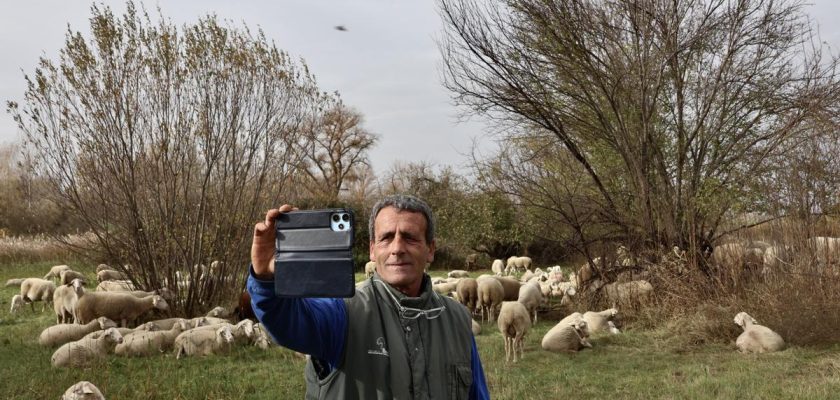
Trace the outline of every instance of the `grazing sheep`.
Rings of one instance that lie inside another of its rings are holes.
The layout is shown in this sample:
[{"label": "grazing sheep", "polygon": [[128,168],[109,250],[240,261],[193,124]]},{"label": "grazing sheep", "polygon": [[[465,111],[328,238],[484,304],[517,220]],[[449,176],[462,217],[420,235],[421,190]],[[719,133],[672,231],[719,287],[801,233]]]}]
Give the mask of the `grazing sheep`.
[{"label": "grazing sheep", "polygon": [[477,283],[476,279],[470,278],[462,278],[456,286],[456,292],[458,296],[458,299],[471,313],[475,311],[477,299]]},{"label": "grazing sheep", "polygon": [[51,306],[53,294],[56,287],[52,281],[36,278],[27,278],[21,283],[20,294],[23,298],[23,301],[29,303],[34,313],[34,301],[44,301],[43,312],[49,304]]},{"label": "grazing sheep", "polygon": [[521,286],[519,290],[519,295],[517,301],[521,303],[529,311],[529,315],[533,315],[533,323],[536,324],[538,307],[543,303],[543,297],[541,287],[538,282],[532,282]]},{"label": "grazing sheep", "polygon": [[497,322],[498,327],[504,338],[505,344],[506,361],[510,361],[512,352],[513,363],[517,361],[516,353],[518,348],[520,355],[520,359],[524,357],[524,338],[531,326],[531,324],[529,312],[523,304],[516,301],[506,301],[502,303]]},{"label": "grazing sheep", "polygon": [[105,400],[105,398],[101,391],[94,385],[87,381],[80,381],[71,386],[65,391],[60,400]]},{"label": "grazing sheep", "polygon": [[19,287],[21,284],[26,278],[14,278],[6,281],[5,286],[6,287],[10,287],[15,286]]},{"label": "grazing sheep", "polygon": [[507,275],[511,275],[516,272],[530,270],[531,268],[532,261],[530,257],[521,257],[513,256],[508,258],[506,264],[505,268],[505,272]]},{"label": "grazing sheep", "polygon": [[450,278],[468,278],[469,276],[469,272],[462,270],[453,270],[449,272],[448,272],[447,276]]},{"label": "grazing sheep", "polygon": [[231,326],[231,332],[234,338],[234,344],[244,344],[253,342],[255,333],[254,323],[252,321],[245,319],[234,325],[228,322],[217,323],[205,325],[189,329],[183,333],[188,335],[196,331],[203,330],[215,330],[223,326]]},{"label": "grazing sheep", "polygon": [[447,282],[433,285],[433,290],[437,293],[442,295],[447,296],[456,291],[458,283],[457,281],[455,282]]},{"label": "grazing sheep", "polygon": [[211,317],[222,318],[226,318],[230,316],[231,313],[224,308],[225,307],[218,306],[208,311],[208,313],[204,316]]},{"label": "grazing sheep", "polygon": [[80,272],[68,269],[61,271],[59,277],[60,277],[59,281],[61,285],[70,284],[74,279],[80,279],[83,283],[87,282],[85,276]]},{"label": "grazing sheep", "polygon": [[[166,300],[170,300],[174,299],[174,295],[168,288],[162,288],[151,291],[136,290],[126,291],[119,290],[119,292],[127,293],[139,298],[150,297],[148,296],[159,295]],[[103,283],[113,282],[115,281],[107,281]]]},{"label": "grazing sheep", "polygon": [[128,280],[128,277],[124,274],[122,272],[110,270],[104,270],[97,273],[97,278],[98,282],[110,281],[117,280]]},{"label": "grazing sheep", "polygon": [[504,270],[504,262],[500,259],[495,259],[492,264],[491,266],[491,270],[496,276],[500,276],[503,274]]},{"label": "grazing sheep", "polygon": [[750,316],[745,312],[740,312],[735,317],[733,322],[743,328],[743,332],[739,336],[736,341],[736,345],[741,353],[751,352],[756,353],[773,352],[778,351],[784,348],[784,341],[781,336],[766,326],[759,325],[755,319]]},{"label": "grazing sheep", "polygon": [[60,276],[60,272],[64,270],[70,270],[71,268],[67,265],[57,265],[52,267],[48,273],[42,278],[45,280],[49,280],[53,278],[56,278]]},{"label": "grazing sheep", "polygon": [[603,286],[604,293],[606,297],[607,302],[624,306],[633,307],[644,304],[648,304],[652,300],[653,292],[653,287],[648,281],[642,280],[620,283],[611,283]]},{"label": "grazing sheep", "polygon": [[53,306],[57,320],[57,324],[64,323],[76,322],[75,311],[75,307],[79,297],[84,294],[83,282],[78,278],[67,284],[63,284],[57,287],[53,295]]},{"label": "grazing sheep", "polygon": [[146,356],[161,353],[169,350],[173,347],[175,339],[183,332],[188,329],[188,325],[187,320],[179,319],[169,330],[151,331],[136,331],[132,334],[125,337],[122,343],[118,344],[115,349],[115,354],[123,356]]},{"label": "grazing sheep", "polygon": [[23,296],[22,296],[18,294],[13,296],[10,303],[11,303],[10,313],[14,313],[20,309],[24,303]]},{"label": "grazing sheep", "polygon": [[472,332],[475,337],[481,333],[481,325],[473,319],[472,322]]},{"label": "grazing sheep", "polygon": [[202,330],[188,331],[184,332],[177,337],[174,344],[174,351],[178,360],[183,356],[201,356],[219,353],[228,350],[234,340],[231,325],[224,325],[215,330]]},{"label": "grazing sheep", "polygon": [[609,322],[618,314],[618,310],[614,308],[612,308],[599,312],[586,311],[581,318],[586,321],[590,333],[595,333],[604,330],[609,329]]},{"label": "grazing sheep", "polygon": [[101,282],[96,286],[96,291],[133,291],[137,289],[131,281],[127,280],[114,280]]},{"label": "grazing sheep", "polygon": [[493,276],[493,278],[497,280],[501,283],[504,290],[504,297],[503,301],[515,301],[518,299],[520,287],[521,287],[522,283],[515,279],[508,277],[499,277]]},{"label": "grazing sheep", "polygon": [[484,321],[485,313],[486,313],[488,322],[492,322],[494,319],[495,310],[501,305],[505,295],[504,288],[498,280],[490,278],[491,279],[482,279],[478,280],[477,289],[477,295],[476,308],[481,311],[482,321]]},{"label": "grazing sheep", "polygon": [[85,323],[99,316],[105,316],[114,320],[121,322],[120,326],[124,327],[128,327],[129,322],[134,322],[141,315],[152,309],[168,310],[169,306],[166,302],[160,295],[156,295],[144,298],[138,298],[127,293],[115,292],[89,292],[78,299],[76,310],[76,315],[80,323]]},{"label": "grazing sheep", "polygon": [[527,282],[536,276],[533,271],[524,271],[526,272],[522,274],[519,279],[522,282]]},{"label": "grazing sheep", "polygon": [[93,362],[105,358],[108,353],[112,353],[115,346],[123,341],[122,335],[114,328],[108,328],[101,336],[95,339],[89,338],[63,344],[53,354],[51,358],[51,362],[54,367],[89,367]]},{"label": "grazing sheep", "polygon": [[472,254],[468,254],[465,258],[465,268],[468,270],[472,270],[476,267],[479,256],[479,254],[475,253],[470,253]]},{"label": "grazing sheep", "polygon": [[559,352],[576,352],[586,347],[591,348],[592,346],[588,339],[589,334],[587,326],[580,313],[575,313],[580,317],[574,318],[570,321],[562,320],[547,332],[544,336],[541,343],[542,348],[548,351]]},{"label": "grazing sheep", "polygon": [[376,263],[373,261],[368,261],[365,265],[364,269],[365,271],[365,276],[366,278],[370,278],[374,273],[376,269]]},{"label": "grazing sheep", "polygon": [[39,337],[39,344],[46,346],[56,346],[81,339],[92,332],[106,329],[116,327],[116,323],[105,317],[100,317],[84,325],[74,324],[66,324],[56,325],[48,327],[42,331]]},{"label": "grazing sheep", "polygon": [[621,332],[615,325],[613,321],[607,321],[609,332],[612,334],[620,334]]}]

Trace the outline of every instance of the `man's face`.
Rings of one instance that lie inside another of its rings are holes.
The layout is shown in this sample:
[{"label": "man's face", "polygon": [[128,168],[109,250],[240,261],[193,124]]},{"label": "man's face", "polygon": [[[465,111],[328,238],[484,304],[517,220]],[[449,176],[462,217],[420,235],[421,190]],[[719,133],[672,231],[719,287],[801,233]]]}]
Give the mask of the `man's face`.
[{"label": "man's face", "polygon": [[419,292],[425,266],[434,260],[435,242],[427,243],[425,239],[425,234],[427,223],[422,213],[399,210],[393,207],[386,207],[379,212],[374,221],[374,239],[370,244],[370,259],[377,263],[377,271],[383,280],[399,290],[411,296],[416,296]]}]

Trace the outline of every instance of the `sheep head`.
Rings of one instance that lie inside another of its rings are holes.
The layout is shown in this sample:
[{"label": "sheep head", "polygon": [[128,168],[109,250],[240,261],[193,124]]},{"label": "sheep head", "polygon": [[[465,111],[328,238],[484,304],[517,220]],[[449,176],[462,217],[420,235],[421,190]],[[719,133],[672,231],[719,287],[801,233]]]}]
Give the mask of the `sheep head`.
[{"label": "sheep head", "polygon": [[119,331],[115,328],[111,327],[111,328],[106,329],[102,337],[107,341],[114,343],[119,344],[123,342],[123,337]]},{"label": "sheep head", "polygon": [[113,328],[117,327],[117,323],[112,320],[106,317],[98,317],[97,320],[102,330],[105,330],[109,328]]},{"label": "sheep head", "polygon": [[155,308],[162,310],[168,310],[169,308],[168,304],[167,303],[163,298],[162,296],[158,295],[154,295],[152,301],[154,309]]},{"label": "sheep head", "polygon": [[216,335],[221,339],[223,343],[232,343],[234,339],[232,332],[231,326],[228,325],[220,327],[216,332]]},{"label": "sheep head", "polygon": [[736,315],[734,319],[734,323],[741,327],[745,329],[747,326],[758,323],[757,321],[745,312],[741,312]]}]

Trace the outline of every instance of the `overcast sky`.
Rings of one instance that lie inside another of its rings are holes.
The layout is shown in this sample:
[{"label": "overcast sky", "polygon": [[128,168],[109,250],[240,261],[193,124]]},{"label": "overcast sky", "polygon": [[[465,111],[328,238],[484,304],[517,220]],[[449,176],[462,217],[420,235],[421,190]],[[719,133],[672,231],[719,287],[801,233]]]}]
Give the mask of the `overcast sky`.
[{"label": "overcast sky", "polygon": [[[370,153],[377,174],[386,171],[395,160],[424,161],[440,165],[463,166],[474,138],[486,149],[493,147],[491,139],[483,135],[484,125],[479,119],[464,123],[457,122],[458,109],[451,105],[450,95],[440,84],[440,61],[435,39],[441,31],[441,22],[433,0],[276,0],[271,1],[161,0],[144,2],[152,11],[158,4],[165,15],[177,24],[194,23],[199,16],[211,13],[254,29],[259,26],[278,47],[306,61],[324,91],[339,91],[345,102],[363,113],[367,130],[380,135],[379,143]],[[15,140],[19,134],[13,121],[5,111],[5,101],[20,101],[25,89],[23,73],[31,74],[40,55],[56,60],[68,23],[74,31],[87,33],[91,2],[72,0],[37,0],[13,1],[3,0],[0,14],[0,97],[4,109],[0,117],[0,143]],[[815,0],[808,10],[820,27],[822,38],[831,44],[835,51],[840,47],[840,0]],[[121,1],[104,1],[119,15],[125,10],[125,2]],[[333,29],[338,25],[346,27],[346,32]]]}]

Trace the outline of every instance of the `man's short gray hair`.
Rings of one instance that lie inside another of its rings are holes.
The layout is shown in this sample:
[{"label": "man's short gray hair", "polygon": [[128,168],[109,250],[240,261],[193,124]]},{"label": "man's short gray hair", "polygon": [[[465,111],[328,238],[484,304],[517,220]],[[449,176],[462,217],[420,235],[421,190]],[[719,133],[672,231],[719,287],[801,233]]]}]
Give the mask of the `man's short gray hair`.
[{"label": "man's short gray hair", "polygon": [[398,194],[388,196],[378,201],[373,207],[369,220],[369,237],[371,241],[375,241],[375,220],[379,212],[386,207],[393,207],[398,210],[422,213],[426,220],[427,224],[425,235],[426,244],[430,243],[434,240],[435,228],[435,222],[431,208],[426,202],[419,198],[411,195]]}]

